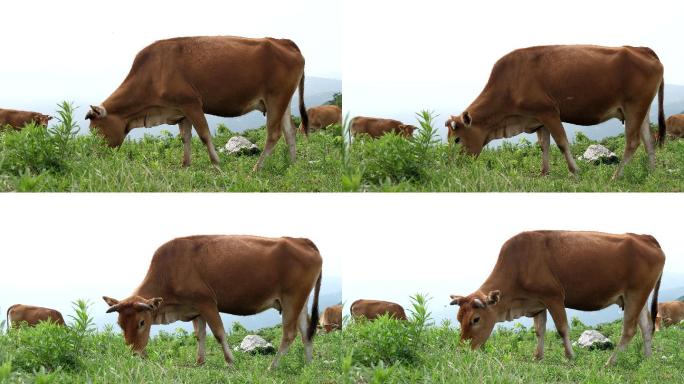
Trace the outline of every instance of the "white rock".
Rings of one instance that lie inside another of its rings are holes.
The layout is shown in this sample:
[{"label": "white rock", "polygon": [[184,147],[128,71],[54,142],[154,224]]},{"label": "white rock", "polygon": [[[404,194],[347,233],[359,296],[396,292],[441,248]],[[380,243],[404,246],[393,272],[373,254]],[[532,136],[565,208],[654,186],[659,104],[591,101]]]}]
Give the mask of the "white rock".
[{"label": "white rock", "polygon": [[235,136],[230,138],[224,147],[219,150],[221,152],[225,152],[229,154],[255,154],[259,152],[259,150],[257,146],[249,141],[248,139],[242,136]]},{"label": "white rock", "polygon": [[261,337],[257,335],[247,335],[242,341],[239,346],[240,347],[235,347],[235,350],[254,354],[258,353],[261,354],[267,354],[274,353],[275,349],[273,345]]},{"label": "white rock", "polygon": [[580,337],[573,345],[591,349],[612,349],[614,345],[610,340],[596,330],[587,330],[582,333]]},{"label": "white rock", "polygon": [[589,162],[599,163],[601,162],[610,164],[615,163],[619,161],[618,156],[607,148],[599,144],[592,144],[585,150],[584,154],[578,157],[578,160],[581,160]]}]

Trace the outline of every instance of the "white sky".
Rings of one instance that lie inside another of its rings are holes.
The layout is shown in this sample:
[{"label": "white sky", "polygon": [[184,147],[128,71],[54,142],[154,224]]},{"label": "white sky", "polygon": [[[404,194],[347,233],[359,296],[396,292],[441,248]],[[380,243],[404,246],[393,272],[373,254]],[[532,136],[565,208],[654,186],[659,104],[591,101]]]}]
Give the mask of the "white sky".
[{"label": "white sky", "polygon": [[443,129],[443,124],[449,114],[459,114],[475,99],[486,83],[493,65],[500,57],[514,49],[536,45],[556,44],[641,45],[652,47],[664,63],[666,83],[684,85],[684,50],[681,43],[682,31],[681,16],[684,12],[684,1],[654,1],[612,0],[540,1],[528,0],[506,1],[449,1],[429,0],[404,2],[387,0],[371,1],[345,0],[343,57],[345,113],[386,117],[415,121],[413,113],[423,109],[432,109],[440,114],[436,127]]},{"label": "white sky", "polygon": [[340,8],[339,0],[332,1],[300,0],[293,2],[270,0],[255,2],[216,1],[202,0],[185,1],[173,0],[99,2],[76,0],[66,2],[24,0],[3,2],[0,37],[0,107],[20,109],[24,104],[51,101],[74,100],[99,103],[112,93],[128,72],[137,52],[155,40],[179,36],[200,35],[235,35],[251,37],[266,37],[289,38],[296,42],[305,56],[307,76],[341,78],[341,20],[336,10]]}]

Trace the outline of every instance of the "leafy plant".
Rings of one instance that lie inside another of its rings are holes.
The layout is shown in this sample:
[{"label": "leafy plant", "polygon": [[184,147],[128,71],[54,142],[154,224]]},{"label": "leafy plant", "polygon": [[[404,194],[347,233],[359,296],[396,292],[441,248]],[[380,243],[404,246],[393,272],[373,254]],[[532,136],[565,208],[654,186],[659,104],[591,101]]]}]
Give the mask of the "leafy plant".
[{"label": "leafy plant", "polygon": [[76,315],[68,315],[74,322],[72,327],[77,333],[82,334],[94,331],[95,327],[94,319],[90,316],[89,311],[91,304],[88,300],[79,299],[71,303]]}]

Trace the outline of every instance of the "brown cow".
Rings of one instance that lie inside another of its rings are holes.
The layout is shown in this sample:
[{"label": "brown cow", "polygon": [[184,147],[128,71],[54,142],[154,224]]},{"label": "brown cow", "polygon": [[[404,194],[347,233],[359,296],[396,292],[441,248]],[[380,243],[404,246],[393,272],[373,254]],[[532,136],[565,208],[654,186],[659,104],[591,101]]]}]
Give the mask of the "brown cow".
[{"label": "brown cow", "polygon": [[451,116],[446,123],[451,138],[462,143],[462,149],[469,154],[478,155],[486,144],[492,140],[537,131],[543,151],[542,174],[548,174],[549,146],[551,136],[565,156],[570,172],[575,174],[577,170],[562,122],[583,125],[594,125],[616,117],[625,123],[626,144],[623,158],[613,177],[619,177],[642,140],[648,153],[650,169],[655,168],[655,150],[650,135],[648,115],[652,99],[658,94],[659,121],[659,141],[662,145],[665,133],[665,122],[663,108],[664,91],[663,66],[654,52],[647,47],[607,47],[580,45],[541,46],[515,50],[501,58],[494,66],[484,90],[460,116]]},{"label": "brown cow", "polygon": [[387,133],[392,132],[405,137],[412,137],[414,131],[416,127],[412,125],[407,125],[398,120],[390,119],[377,118],[357,116],[351,122],[351,132],[355,135],[366,134],[372,138],[378,138]]},{"label": "brown cow", "polygon": [[359,299],[352,303],[350,310],[352,317],[364,317],[369,320],[375,320],[380,316],[386,314],[398,320],[408,320],[402,306],[396,303],[378,300],[371,300]]},{"label": "brown cow", "polygon": [[18,326],[20,323],[25,322],[30,326],[34,326],[43,321],[51,321],[56,324],[61,325],[66,325],[62,315],[59,311],[53,309],[41,307],[20,304],[16,304],[9,307],[7,311],[7,323],[8,329],[14,326]]},{"label": "brown cow", "polygon": [[299,108],[305,130],[308,131],[308,120],[304,103],[304,59],[297,45],[292,40],[267,38],[257,39],[227,36],[209,37],[184,37],[158,41],[148,46],[138,53],[128,75],[116,91],[99,106],[92,106],[86,117],[90,122],[90,128],[95,129],[104,136],[111,147],[119,147],[131,129],[139,127],[151,127],[163,124],[178,124],[184,144],[183,166],[190,165],[192,126],[206,146],[211,160],[216,166],[219,162],[204,113],[225,117],[237,117],[257,109],[267,115],[267,138],[265,147],[254,169],[260,169],[265,156],[270,155],[283,130],[293,162],[295,158],[295,133],[290,118],[290,100],[299,84]]},{"label": "brown cow", "polygon": [[[342,112],[341,108],[335,105],[320,105],[322,106],[312,107],[307,110],[309,130],[311,131],[323,129],[332,124],[342,124]],[[299,131],[302,133],[306,133],[304,124],[300,122]]]},{"label": "brown cow", "polygon": [[23,111],[8,109],[0,109],[0,129],[8,125],[16,130],[21,130],[26,125],[33,122],[38,125],[47,126],[49,121],[54,117],[36,112]]},{"label": "brown cow", "polygon": [[[277,367],[280,358],[288,349],[300,329],[308,362],[312,357],[312,341],[318,321],[318,300],[321,281],[322,259],[314,243],[305,238],[266,238],[251,236],[220,236],[216,235],[177,238],[162,245],[154,254],[148,272],[141,285],[127,298],[119,301],[105,296],[104,300],[110,307],[106,313],[118,311],[118,322],[124,333],[125,342],[137,353],[143,356],[152,324],[167,324],[172,322],[197,320],[198,355],[197,364],[203,364],[205,360],[205,341],[207,324],[222,347],[226,363],[232,366],[233,358],[226,340],[224,328],[219,313],[226,313],[245,316],[259,313],[273,307],[282,313],[283,333],[280,347],[270,367]],[[308,295],[315,288],[310,322],[307,313]]]},{"label": "brown cow", "polygon": [[658,304],[658,309],[656,319],[655,328],[657,332],[660,328],[676,324],[684,320],[684,302],[680,301],[670,301],[668,302],[663,302]]},{"label": "brown cow", "polygon": [[680,138],[684,137],[684,114],[678,114],[669,116],[666,122],[666,127],[667,135],[671,138]]},{"label": "brown cow", "polygon": [[[617,303],[624,310],[623,331],[619,345],[606,364],[614,364],[619,351],[623,351],[635,333],[638,322],[644,341],[644,353],[646,357],[650,356],[654,321],[656,316],[658,291],[665,258],[664,254],[655,238],[649,235],[625,234],[620,235],[595,232],[552,231],[534,231],[520,233],[507,241],[502,247],[495,268],[479,289],[467,296],[451,295],[451,305],[460,305],[457,318],[461,325],[461,340],[470,340],[473,350],[486,343],[496,322],[513,320],[522,316],[533,317],[538,341],[535,358],[543,359],[544,337],[548,310],[563,341],[567,358],[572,359],[573,353],[570,342],[565,308],[587,311],[596,311]],[[650,321],[647,306],[647,298],[653,292]]]},{"label": "brown cow", "polygon": [[320,327],[324,329],[327,334],[335,330],[340,330],[342,327],[342,304],[331,306],[325,309],[319,323]]}]

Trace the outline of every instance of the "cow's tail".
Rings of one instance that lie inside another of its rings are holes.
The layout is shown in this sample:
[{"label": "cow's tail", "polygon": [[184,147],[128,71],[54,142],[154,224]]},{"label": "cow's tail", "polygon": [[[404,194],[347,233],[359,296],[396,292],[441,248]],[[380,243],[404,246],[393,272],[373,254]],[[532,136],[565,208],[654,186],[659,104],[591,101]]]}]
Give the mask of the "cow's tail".
[{"label": "cow's tail", "polygon": [[658,142],[660,147],[662,148],[664,144],[666,133],[666,124],[664,110],[664,87],[665,83],[664,78],[662,78],[658,93]]},{"label": "cow's tail", "polygon": [[308,340],[312,340],[316,332],[319,319],[318,303],[322,277],[322,270],[319,275],[315,285],[313,301],[312,306],[312,310],[309,327],[307,334]]},{"label": "cow's tail", "polygon": [[309,131],[308,116],[305,104],[304,103],[304,90],[305,76],[303,71],[299,84],[299,109],[301,120],[301,124],[303,127],[303,132],[308,136]]},{"label": "cow's tail", "polygon": [[652,321],[651,326],[652,324],[651,334],[653,335],[655,331],[655,323],[657,315],[658,307],[658,294],[661,282],[662,276],[662,272],[658,279],[654,288],[652,300],[651,305],[651,319]]}]

